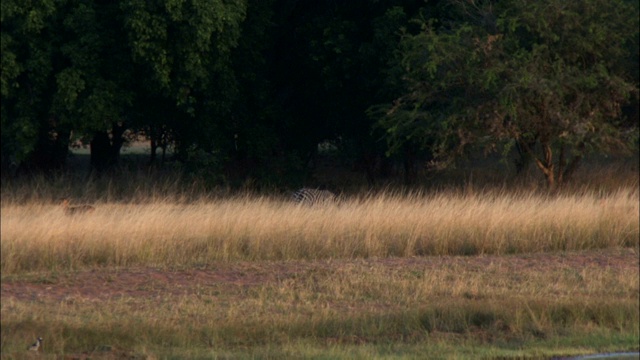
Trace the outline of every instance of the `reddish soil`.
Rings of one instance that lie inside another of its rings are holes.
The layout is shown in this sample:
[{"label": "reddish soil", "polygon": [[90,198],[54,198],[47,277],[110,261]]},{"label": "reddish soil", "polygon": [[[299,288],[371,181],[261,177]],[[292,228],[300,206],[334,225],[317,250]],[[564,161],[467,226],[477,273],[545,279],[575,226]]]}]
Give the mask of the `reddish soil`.
[{"label": "reddish soil", "polygon": [[394,270],[411,271],[423,271],[433,268],[454,267],[463,271],[482,271],[490,265],[498,266],[505,271],[513,272],[539,269],[549,270],[570,269],[576,271],[589,267],[595,267],[640,270],[640,258],[636,249],[618,249],[611,250],[555,254],[535,254],[504,256],[444,257],[427,257],[339,260],[217,263],[196,269],[157,269],[153,268],[95,269],[57,275],[48,275],[39,277],[21,276],[15,279],[3,277],[0,295],[3,300],[12,298],[24,301],[43,301],[92,300],[96,301],[126,297],[143,298],[148,299],[190,295],[215,285],[217,291],[231,295],[248,288],[282,280],[318,271],[332,271],[345,266],[372,267]]}]

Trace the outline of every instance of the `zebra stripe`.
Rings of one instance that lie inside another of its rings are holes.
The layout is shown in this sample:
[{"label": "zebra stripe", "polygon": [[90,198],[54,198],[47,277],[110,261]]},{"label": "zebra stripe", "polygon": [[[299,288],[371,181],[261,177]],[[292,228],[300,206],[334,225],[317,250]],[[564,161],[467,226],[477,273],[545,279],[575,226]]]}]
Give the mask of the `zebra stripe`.
[{"label": "zebra stripe", "polygon": [[302,188],[295,192],[292,197],[294,202],[305,205],[312,206],[326,204],[335,202],[336,198],[335,194],[327,190],[323,190],[307,188]]}]

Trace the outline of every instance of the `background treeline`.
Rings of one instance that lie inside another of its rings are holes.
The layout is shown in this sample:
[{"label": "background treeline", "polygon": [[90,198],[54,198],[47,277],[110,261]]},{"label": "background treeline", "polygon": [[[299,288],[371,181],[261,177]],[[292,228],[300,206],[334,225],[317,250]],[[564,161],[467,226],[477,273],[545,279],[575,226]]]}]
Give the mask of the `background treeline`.
[{"label": "background treeline", "polygon": [[370,184],[396,176],[411,184],[422,171],[444,169],[471,155],[493,153],[516,158],[517,170],[532,162],[553,189],[568,180],[586,155],[638,151],[639,11],[638,1],[616,0],[472,1],[373,0],[327,1],[283,0],[108,0],[3,0],[1,7],[1,129],[3,173],[65,170],[70,144],[91,144],[91,165],[100,174],[116,166],[127,133],[143,133],[151,143],[150,163],[177,162],[182,170],[196,172],[216,184],[290,185],[307,183],[321,152],[332,153],[334,161],[364,174]]}]

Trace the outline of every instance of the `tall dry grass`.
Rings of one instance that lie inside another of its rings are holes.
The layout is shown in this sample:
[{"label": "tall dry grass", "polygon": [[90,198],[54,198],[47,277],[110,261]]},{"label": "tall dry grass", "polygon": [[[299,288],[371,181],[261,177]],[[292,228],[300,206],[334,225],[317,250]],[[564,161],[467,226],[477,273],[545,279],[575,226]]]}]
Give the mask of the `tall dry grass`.
[{"label": "tall dry grass", "polygon": [[556,196],[492,192],[469,194],[446,192],[431,195],[417,194],[401,195],[385,193],[358,199],[348,199],[334,206],[311,208],[297,205],[282,199],[254,196],[245,196],[184,202],[169,198],[138,203],[98,202],[94,214],[66,217],[58,203],[3,201],[1,211],[1,255],[3,275],[34,270],[71,269],[84,267],[145,265],[160,266],[204,264],[211,261],[389,257],[393,256],[503,254],[565,250],[578,250],[617,247],[639,247],[639,196],[637,190],[626,188],[608,194],[588,193]]}]

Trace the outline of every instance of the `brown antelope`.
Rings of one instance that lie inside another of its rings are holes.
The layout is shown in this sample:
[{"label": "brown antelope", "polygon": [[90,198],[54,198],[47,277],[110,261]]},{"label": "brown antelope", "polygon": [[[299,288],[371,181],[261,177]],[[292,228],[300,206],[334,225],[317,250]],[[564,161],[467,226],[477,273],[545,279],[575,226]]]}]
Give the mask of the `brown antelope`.
[{"label": "brown antelope", "polygon": [[62,202],[62,205],[64,213],[69,216],[74,215],[90,213],[96,210],[94,207],[90,205],[84,205],[70,206],[69,204],[69,200],[65,198]]}]

